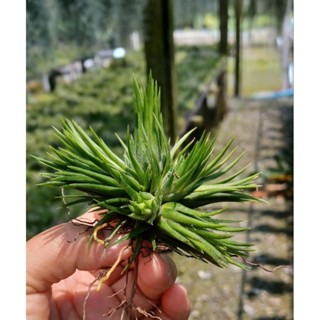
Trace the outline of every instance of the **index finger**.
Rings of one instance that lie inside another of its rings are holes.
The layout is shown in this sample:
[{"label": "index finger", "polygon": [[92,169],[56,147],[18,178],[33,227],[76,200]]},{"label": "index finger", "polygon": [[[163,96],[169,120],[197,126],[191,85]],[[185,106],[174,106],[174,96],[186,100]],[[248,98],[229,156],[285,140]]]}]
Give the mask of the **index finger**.
[{"label": "index finger", "polygon": [[[83,270],[90,271],[112,266],[118,257],[120,250],[129,245],[126,241],[111,246],[107,249],[97,241],[89,242],[91,233],[86,231],[89,227],[84,225],[77,225],[71,222],[58,225],[45,231],[34,237],[27,242],[27,293],[38,292],[43,292],[49,290],[52,284],[67,278],[77,270]],[[132,253],[129,247],[122,252],[123,259],[130,257]],[[92,217],[94,213],[90,212],[81,217],[86,219]]]}]

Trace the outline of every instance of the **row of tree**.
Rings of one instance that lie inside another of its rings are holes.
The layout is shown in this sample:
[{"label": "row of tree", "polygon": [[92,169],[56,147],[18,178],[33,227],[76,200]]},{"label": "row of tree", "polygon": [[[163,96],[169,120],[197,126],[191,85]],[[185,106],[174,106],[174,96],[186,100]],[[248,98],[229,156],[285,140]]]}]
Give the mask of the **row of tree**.
[{"label": "row of tree", "polygon": [[[235,12],[236,22],[236,88],[239,88],[240,41],[241,17],[245,11],[252,20],[263,9],[277,8],[278,18],[283,16],[287,0],[271,0],[267,1],[251,0],[203,0],[199,1],[183,0],[137,0],[131,1],[117,0],[54,0],[27,0],[27,57],[28,67],[33,67],[34,62],[31,56],[34,49],[43,50],[43,54],[51,54],[51,48],[62,46],[75,46],[79,49],[78,54],[92,54],[87,50],[96,50],[100,48],[121,46],[128,47],[128,39],[133,30],[143,34],[146,63],[148,76],[150,70],[162,89],[162,109],[168,135],[173,139],[176,135],[175,112],[176,101],[175,94],[175,75],[173,32],[175,28],[193,27],[195,15],[203,15],[211,11],[219,17],[220,25],[220,52],[223,56],[228,54],[228,21],[230,12]],[[240,95],[237,89],[236,95]],[[268,2],[269,7],[265,7]]]},{"label": "row of tree", "polygon": [[[55,61],[56,48],[67,48],[69,52],[72,48],[76,48],[76,52],[82,54],[90,54],[102,48],[117,46],[128,47],[131,33],[136,31],[143,35],[145,21],[144,16],[144,8],[150,3],[156,7],[161,0],[134,0],[128,1],[120,0],[27,0],[27,19],[26,23],[27,39],[27,75],[32,76],[39,72],[43,71],[39,65],[39,60],[44,59]],[[210,14],[218,19],[221,14],[220,7],[230,7],[226,12],[230,16],[234,15],[234,2],[240,0],[173,0],[172,4],[173,12],[173,28],[177,29],[201,27],[207,27],[211,25],[202,18]],[[286,0],[241,0],[243,4],[243,14],[253,21],[258,14],[265,14],[274,16],[279,30],[285,10]]]}]

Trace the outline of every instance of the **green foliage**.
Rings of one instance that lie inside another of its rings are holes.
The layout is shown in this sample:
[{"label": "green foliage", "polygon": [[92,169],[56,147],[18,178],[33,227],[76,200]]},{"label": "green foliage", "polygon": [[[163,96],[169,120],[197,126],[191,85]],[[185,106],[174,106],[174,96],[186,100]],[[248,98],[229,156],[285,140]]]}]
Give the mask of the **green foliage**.
[{"label": "green foliage", "polygon": [[120,46],[128,48],[131,31],[137,31],[142,32],[141,25],[144,0],[135,0],[130,2],[122,0],[115,1],[111,0],[76,0],[69,1],[61,0],[55,1],[27,0],[27,78],[33,78],[51,68],[53,68],[65,63],[61,59],[62,55],[69,58],[67,62],[77,59],[83,56],[90,55],[103,48],[118,47]]},{"label": "green foliage", "polygon": [[[195,99],[198,93],[201,92],[201,85],[207,82],[213,75],[219,61],[219,57],[215,46],[206,46],[202,47],[198,46],[180,46],[177,51],[177,57],[182,56],[177,63],[178,96],[178,109],[180,113],[184,113],[191,109],[195,103]],[[212,72],[208,72],[208,70],[212,70]]]},{"label": "green foliage", "polygon": [[[229,171],[238,163],[240,156],[234,157],[234,150],[229,151],[231,143],[218,153],[215,149],[215,140],[211,139],[208,133],[204,133],[200,139],[183,147],[192,130],[174,142],[170,142],[165,133],[160,104],[160,90],[150,75],[146,89],[140,86],[134,80],[134,112],[135,118],[133,132],[128,131],[125,141],[119,138],[122,148],[122,156],[116,155],[91,127],[90,135],[73,120],[64,120],[62,130],[54,129],[62,147],[51,147],[47,158],[36,158],[54,172],[42,174],[47,178],[43,185],[50,185],[65,189],[80,191],[80,194],[62,197],[68,207],[75,203],[87,203],[91,210],[103,208],[108,209],[93,228],[97,230],[116,221],[119,225],[124,226],[127,233],[121,241],[129,238],[135,252],[139,252],[141,244],[146,240],[153,244],[154,251],[159,243],[185,256],[192,257],[215,264],[220,267],[226,267],[230,264],[245,268],[246,266],[233,258],[247,256],[251,245],[231,240],[233,234],[247,229],[232,226],[236,221],[212,218],[223,211],[204,212],[199,208],[208,204],[227,201],[242,202],[255,202],[260,201],[244,191],[258,187],[254,182],[258,175],[254,174],[242,179],[238,179],[246,167],[233,174]],[[106,239],[105,246],[110,243]]]},{"label": "green foliage", "polygon": [[206,13],[204,16],[203,21],[203,25],[204,23],[205,28],[210,29],[218,29],[219,27],[219,17],[211,13]]},{"label": "green foliage", "polygon": [[[54,188],[41,189],[36,185],[42,181],[39,173],[42,169],[37,161],[31,157],[32,154],[41,157],[46,157],[47,148],[48,144],[58,147],[58,141],[52,132],[52,125],[60,129],[63,117],[76,120],[84,129],[91,125],[99,136],[104,139],[116,154],[120,154],[121,150],[119,142],[114,133],[117,132],[121,139],[126,139],[127,125],[133,126],[134,118],[132,100],[134,92],[132,85],[132,73],[140,84],[145,80],[145,66],[142,52],[130,52],[123,62],[112,63],[110,67],[86,73],[76,81],[69,84],[59,83],[54,93],[48,93],[30,94],[27,113],[27,236],[29,237],[57,223],[68,219],[66,210],[63,206],[60,192]],[[184,113],[192,108],[199,91],[199,84],[206,80],[208,69],[214,70],[218,59],[214,54],[214,48],[209,46],[197,48],[177,48],[177,56],[182,56],[177,65],[179,117],[182,126]],[[76,216],[83,211],[83,206],[79,205],[71,211],[72,215]]]}]

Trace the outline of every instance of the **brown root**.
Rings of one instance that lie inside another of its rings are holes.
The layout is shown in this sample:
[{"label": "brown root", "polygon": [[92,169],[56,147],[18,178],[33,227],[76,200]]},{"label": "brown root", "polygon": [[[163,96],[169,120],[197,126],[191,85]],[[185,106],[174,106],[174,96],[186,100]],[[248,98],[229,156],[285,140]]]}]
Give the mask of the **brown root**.
[{"label": "brown root", "polygon": [[101,271],[96,278],[95,278],[93,282],[90,283],[88,288],[86,296],[83,303],[83,320],[87,319],[86,318],[86,305],[88,298],[89,300],[90,292],[92,287],[103,275],[103,274]]},{"label": "brown root", "polygon": [[[120,301],[119,305],[111,309],[103,315],[108,319],[112,318],[116,312],[120,312],[119,319],[122,320],[139,319],[138,315],[142,315],[149,318],[158,320],[162,320],[161,316],[158,315],[161,314],[161,310],[151,301],[149,302],[153,310],[147,311],[140,307],[135,305],[134,300],[138,287],[137,280],[138,282],[138,275],[139,253],[135,258],[128,261],[122,272],[125,273],[125,283],[123,288],[109,296],[106,298],[117,296],[123,296],[122,300]],[[128,249],[128,246],[122,248],[116,260],[112,266],[106,270],[103,270],[95,279],[90,285],[88,289],[88,293],[85,299],[83,309],[83,320],[85,320],[86,315],[85,310],[85,305],[89,297],[90,291],[93,285],[98,282],[96,290],[100,291],[102,286],[110,277],[115,270],[120,264],[124,262],[123,258],[123,254],[126,249]],[[129,273],[133,271],[133,280],[129,281]],[[129,270],[129,265],[134,264],[133,270]]]},{"label": "brown root", "polygon": [[80,236],[88,231],[91,227],[89,225],[84,231],[80,232],[77,233],[75,237],[71,240],[67,240],[68,243],[72,243],[76,241],[78,238]]},{"label": "brown root", "polygon": [[251,262],[242,257],[241,257],[245,264],[246,264],[250,266],[257,267],[263,269],[264,271],[272,273],[275,272],[280,269],[291,268],[293,267],[290,265],[280,265],[274,268],[270,269],[269,269],[265,267],[260,264]]},{"label": "brown root", "polygon": [[[131,239],[130,243],[126,246],[122,247],[114,263],[110,268],[102,269],[93,281],[89,284],[87,293],[84,299],[82,310],[83,314],[82,319],[86,320],[87,315],[86,308],[92,288],[96,283],[96,291],[100,291],[102,287],[110,278],[113,273],[119,266],[123,265],[122,276],[125,276],[125,282],[124,287],[107,298],[117,296],[122,299],[117,306],[109,310],[103,315],[108,319],[112,318],[119,311],[120,320],[138,319],[139,315],[153,319],[162,320],[160,316],[161,310],[151,301],[149,301],[152,311],[145,310],[139,306],[136,306],[134,300],[137,290],[139,256],[147,257],[153,252],[163,252],[172,251],[172,249],[167,247],[163,244],[158,242],[155,249],[149,242],[143,240]],[[76,241],[80,235],[91,230],[91,239],[101,244],[106,248],[111,240],[111,236],[129,233],[133,227],[129,224],[123,223],[120,220],[110,221],[97,226],[98,220],[91,221],[80,218],[70,220],[70,222],[78,226],[86,226],[85,230],[78,232],[74,238],[69,243]],[[103,239],[100,233],[104,230],[114,230],[108,238]],[[124,258],[124,251],[130,247],[133,253],[131,259]],[[129,273],[133,272],[133,279],[129,279]],[[93,208],[87,212],[94,211],[100,208]],[[134,265],[133,271],[129,266]],[[100,211],[108,211],[103,209]]]}]

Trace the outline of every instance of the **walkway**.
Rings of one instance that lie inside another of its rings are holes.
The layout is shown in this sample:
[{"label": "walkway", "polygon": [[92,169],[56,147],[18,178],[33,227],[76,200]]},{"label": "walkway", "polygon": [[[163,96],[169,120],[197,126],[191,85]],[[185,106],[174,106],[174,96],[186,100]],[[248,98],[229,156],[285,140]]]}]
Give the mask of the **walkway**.
[{"label": "walkway", "polygon": [[[251,227],[251,231],[246,234],[242,235],[242,239],[255,243],[255,250],[248,260],[271,270],[281,265],[290,266],[277,269],[273,272],[269,272],[254,266],[250,271],[244,272],[238,268],[232,266],[227,269],[221,269],[211,265],[182,257],[174,256],[179,269],[179,280],[186,286],[192,300],[193,310],[190,319],[211,320],[289,320],[293,319],[292,310],[292,293],[293,289],[292,276],[293,211],[291,191],[285,188],[284,182],[291,175],[283,174],[278,176],[278,181],[265,180],[261,178],[262,187],[258,194],[267,200],[269,204],[233,204],[223,217],[243,221],[243,224]],[[267,174],[271,170],[279,168],[279,164],[276,160],[277,157],[285,165],[289,163],[282,160],[292,160],[290,153],[293,148],[293,102],[291,97],[287,99],[258,101],[254,100],[230,101],[229,112],[221,124],[218,135],[218,144],[222,146],[234,136],[240,152],[245,150],[245,155],[238,168],[251,162],[251,171],[261,171]],[[281,157],[288,154],[290,157]]]}]

